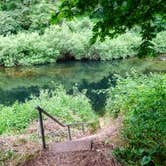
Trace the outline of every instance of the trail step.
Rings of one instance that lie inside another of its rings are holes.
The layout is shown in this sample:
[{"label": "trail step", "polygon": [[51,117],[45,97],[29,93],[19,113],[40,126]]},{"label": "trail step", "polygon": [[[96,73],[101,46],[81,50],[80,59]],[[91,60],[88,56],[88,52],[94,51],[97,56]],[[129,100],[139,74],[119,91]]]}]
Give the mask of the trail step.
[{"label": "trail step", "polygon": [[52,144],[49,149],[54,152],[56,153],[71,152],[80,151],[84,151],[91,150],[92,146],[92,140],[90,139],[86,139],[88,140],[80,140],[68,141],[60,143]]}]

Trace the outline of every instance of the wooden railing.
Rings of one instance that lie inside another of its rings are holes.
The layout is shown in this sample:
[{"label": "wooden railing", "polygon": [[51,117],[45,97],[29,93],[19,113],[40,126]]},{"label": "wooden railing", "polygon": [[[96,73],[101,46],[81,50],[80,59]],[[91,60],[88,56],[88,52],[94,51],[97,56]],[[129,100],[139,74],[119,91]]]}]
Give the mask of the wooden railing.
[{"label": "wooden railing", "polygon": [[85,133],[85,124],[91,124],[92,122],[87,123],[83,122],[79,122],[67,124],[64,124],[62,123],[54,117],[52,116],[47,112],[39,106],[37,106],[36,109],[38,111],[39,123],[41,137],[42,143],[42,148],[45,149],[46,147],[45,133],[43,123],[43,118],[42,114],[46,115],[48,117],[61,126],[65,128],[66,127],[67,127],[68,133],[68,139],[71,140],[72,140],[71,129],[70,130],[71,126],[81,125],[82,127],[82,131],[84,135]]}]

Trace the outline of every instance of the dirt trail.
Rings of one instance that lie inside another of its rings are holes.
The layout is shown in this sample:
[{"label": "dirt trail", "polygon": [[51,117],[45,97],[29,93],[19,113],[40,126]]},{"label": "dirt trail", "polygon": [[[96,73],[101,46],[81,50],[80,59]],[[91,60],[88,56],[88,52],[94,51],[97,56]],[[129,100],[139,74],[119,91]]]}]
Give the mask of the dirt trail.
[{"label": "dirt trail", "polygon": [[[99,130],[96,134],[77,139],[78,142],[81,141],[80,145],[79,143],[80,148],[82,143],[83,144],[89,141],[91,142],[91,147],[87,146],[88,148],[81,149],[74,147],[70,141],[66,143],[62,143],[58,145],[58,148],[63,149],[58,152],[57,151],[55,147],[57,146],[57,143],[54,143],[50,144],[48,149],[43,151],[40,151],[33,159],[26,162],[26,163],[22,164],[22,166],[119,166],[118,162],[113,158],[111,152],[115,147],[114,143],[113,142],[113,138],[117,135],[119,127],[120,127],[120,119],[119,119],[110,124],[106,125]],[[66,146],[70,146],[69,150],[65,151],[67,150],[64,150],[69,148]],[[74,150],[77,149],[76,151]]]}]

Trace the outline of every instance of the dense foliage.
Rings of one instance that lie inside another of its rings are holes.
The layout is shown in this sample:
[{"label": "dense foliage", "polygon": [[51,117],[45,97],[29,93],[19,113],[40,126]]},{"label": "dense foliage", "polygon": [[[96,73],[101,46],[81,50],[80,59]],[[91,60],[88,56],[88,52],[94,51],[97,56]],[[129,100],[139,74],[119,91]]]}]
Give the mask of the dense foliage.
[{"label": "dense foliage", "polygon": [[[19,33],[16,35],[0,36],[0,65],[9,66],[21,65],[42,64],[47,63],[54,62],[63,57],[71,56],[78,60],[85,58],[92,60],[109,60],[121,58],[125,58],[129,56],[133,56],[137,54],[138,50],[137,49],[140,43],[141,39],[137,33],[133,32],[129,32],[125,34],[120,36],[116,39],[111,40],[107,39],[103,42],[98,41],[91,47],[89,43],[89,40],[92,35],[91,31],[93,24],[87,17],[81,20],[78,19],[74,21],[64,23],[61,25],[57,25],[46,29],[44,35],[39,35],[39,32],[29,33]],[[158,53],[162,53],[166,52],[165,39],[165,30],[157,35],[157,38],[153,40],[154,48]]]},{"label": "dense foliage", "polygon": [[126,30],[131,29],[137,25],[141,27],[140,33],[143,41],[140,46],[140,56],[145,56],[149,54],[153,54],[154,52],[151,41],[159,31],[166,28],[166,4],[164,0],[158,0],[160,1],[153,0],[149,1],[145,0],[69,0],[62,0],[62,2],[57,13],[53,16],[53,20],[65,17],[70,18],[81,14],[88,14],[93,18],[97,18],[97,21],[93,29],[94,34],[91,42],[95,42],[99,35],[102,41],[107,35],[112,38],[118,35],[116,34],[121,34],[126,32]]},{"label": "dense foliage", "polygon": [[115,88],[111,88],[110,93],[110,97],[107,101],[107,111],[114,115],[120,114],[123,118],[123,123],[121,131],[121,134],[123,145],[115,150],[115,154],[120,161],[125,165],[139,165],[151,165],[162,166],[166,164],[166,129],[166,110],[165,112],[166,104],[166,78],[165,74],[151,74],[147,76],[135,74],[124,79],[120,77]]},{"label": "dense foliage", "polygon": [[56,116],[60,120],[65,123],[69,123],[78,121],[89,122],[96,121],[97,123],[97,116],[93,111],[88,98],[84,95],[80,93],[77,93],[73,95],[67,95],[65,91],[62,86],[57,86],[55,91],[50,92],[48,91],[41,91],[39,97],[33,97],[32,95],[32,99],[23,103],[19,103],[17,102],[11,106],[5,106],[1,105],[0,108],[1,108],[0,115],[0,134],[6,133],[19,132],[26,128],[33,120],[37,119],[37,112],[35,109],[36,106],[39,105],[42,107],[52,115]]},{"label": "dense foliage", "polygon": [[22,30],[22,29],[20,21],[15,19],[18,16],[14,15],[11,15],[14,13],[8,12],[4,12],[0,11],[0,35],[14,34],[17,33],[17,32]]},{"label": "dense foliage", "polygon": [[4,0],[0,2],[0,35],[4,35],[5,36],[9,34],[15,34],[21,31],[27,31],[31,32],[38,31],[41,35],[44,31],[46,27],[50,26],[50,20],[51,14],[55,11],[56,7],[56,6],[55,2],[51,1],[44,0],[38,1],[40,0],[14,0],[6,1],[8,0]]},{"label": "dense foliage", "polygon": [[[138,27],[135,27],[131,30],[115,39],[110,40],[107,37],[103,43],[97,40],[95,44],[91,46],[89,41],[93,35],[92,30],[96,22],[99,18],[92,21],[85,17],[80,17],[74,18],[74,21],[66,21],[60,22],[55,26],[50,26],[50,20],[51,16],[57,9],[59,1],[35,0],[12,0],[10,1],[4,0],[0,2],[0,65],[9,66],[23,65],[40,64],[54,62],[58,59],[64,59],[68,56],[79,60],[81,59],[100,60],[110,60],[120,58],[125,58],[129,56],[135,56],[138,52],[138,48],[141,43],[141,37],[138,33],[142,30]],[[160,52],[166,53],[164,34],[165,36],[165,30],[157,35],[157,38],[150,42],[154,47],[150,47],[158,53]],[[161,24],[161,18],[157,17],[156,23],[162,25],[164,30],[165,24]]]}]

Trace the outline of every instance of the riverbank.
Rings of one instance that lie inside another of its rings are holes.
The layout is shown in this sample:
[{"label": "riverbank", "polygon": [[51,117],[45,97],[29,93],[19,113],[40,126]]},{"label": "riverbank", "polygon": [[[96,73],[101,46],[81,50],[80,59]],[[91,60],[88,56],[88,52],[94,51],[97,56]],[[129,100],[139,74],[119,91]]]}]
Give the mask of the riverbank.
[{"label": "riverbank", "polygon": [[[132,57],[137,55],[141,39],[137,31],[130,31],[114,39],[107,39],[103,42],[97,41],[94,45],[90,45],[89,41],[92,36],[92,31],[93,23],[88,18],[84,18],[81,20],[77,20],[69,22],[65,22],[62,24],[49,27],[41,35],[37,32],[20,32],[14,35],[0,36],[0,65],[5,67],[22,66],[45,64],[61,61],[76,60],[99,60],[103,61],[119,59],[124,59],[128,57]],[[154,49],[157,54],[166,52],[165,38],[166,32],[164,31],[159,33],[158,33],[156,38],[152,41]]]},{"label": "riverbank", "polygon": [[[156,61],[153,69],[149,70],[149,65],[144,60],[144,69],[137,60],[136,63],[141,68],[140,73],[136,72],[133,68],[133,61],[130,61],[132,66],[128,66],[131,71],[124,75],[118,76],[117,75],[111,80],[111,84],[108,84],[110,88],[100,89],[101,91],[97,91],[99,97],[101,93],[106,92],[106,99],[105,116],[110,118],[111,116],[118,117],[116,116],[122,117],[122,128],[120,129],[120,133],[119,137],[121,144],[117,144],[118,148],[114,151],[117,158],[123,163],[131,162],[134,166],[135,163],[143,163],[146,157],[149,163],[161,163],[165,162],[165,154],[163,154],[165,146],[163,142],[165,139],[164,131],[165,115],[165,76],[164,61]],[[74,122],[75,120],[90,121],[93,119],[96,120],[95,126],[92,126],[88,129],[95,131],[98,127],[98,117],[101,117],[93,109],[90,101],[86,95],[86,90],[81,93],[75,88],[72,94],[68,95],[62,87],[55,87],[56,91],[47,90],[47,91],[42,90],[39,97],[33,96],[31,99],[24,102],[16,102],[9,106],[1,105],[0,118],[0,133],[7,138],[13,135],[17,140],[17,135],[20,135],[27,131],[28,125],[31,125],[32,123],[37,124],[37,113],[34,109],[36,105],[40,105],[53,115],[66,122]],[[31,139],[36,140],[37,136],[32,134],[28,140],[22,139],[18,140],[22,146],[30,143]],[[8,159],[13,156],[13,152],[7,151],[3,156],[6,160],[5,156],[10,157]],[[152,148],[151,145],[148,141],[152,139],[156,142]],[[129,143],[134,140],[134,149],[128,152],[128,148],[133,148],[133,144]],[[139,135],[138,134],[145,139],[136,139]],[[161,151],[157,149],[158,145],[162,147]],[[150,154],[152,150],[156,150],[154,154]],[[157,74],[157,72],[161,71],[164,73]],[[140,145],[142,150],[140,152],[139,150]],[[146,143],[146,148],[144,148],[144,143]],[[125,147],[126,143],[129,147]],[[128,160],[126,161],[126,153]],[[131,153],[134,157],[130,157]],[[115,69],[119,68],[117,65]],[[94,69],[92,73],[94,76]],[[125,74],[127,72],[122,70]],[[154,71],[154,74],[150,73]],[[36,128],[34,132],[37,132]],[[163,156],[160,158],[157,156]],[[84,76],[86,76],[86,72]],[[92,84],[93,88],[94,84]],[[136,125],[136,127],[132,126]]]}]

